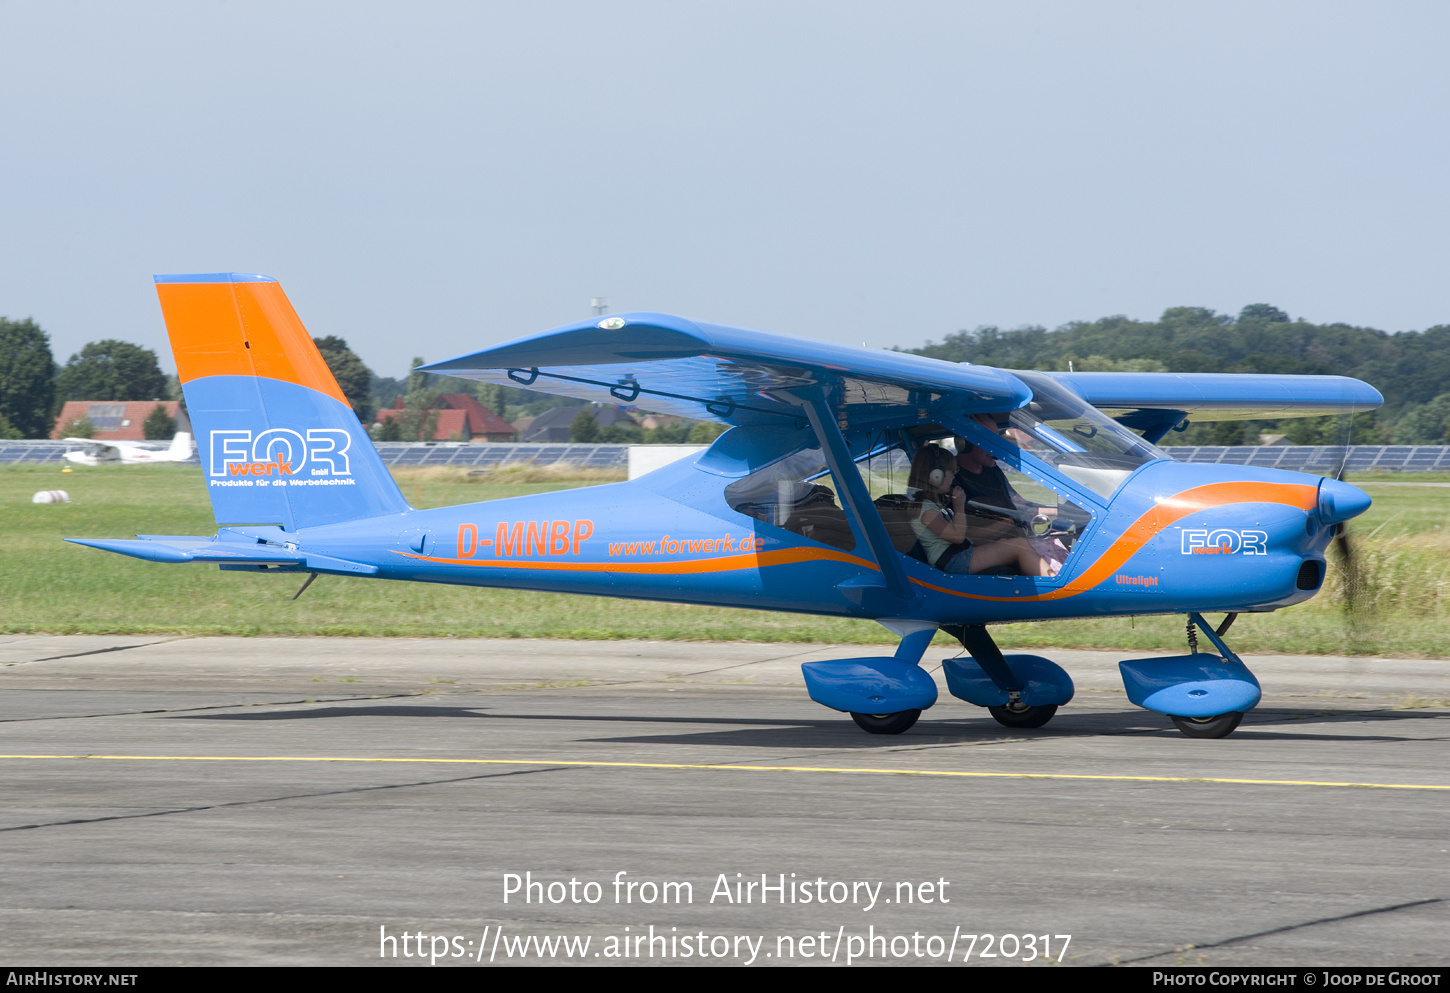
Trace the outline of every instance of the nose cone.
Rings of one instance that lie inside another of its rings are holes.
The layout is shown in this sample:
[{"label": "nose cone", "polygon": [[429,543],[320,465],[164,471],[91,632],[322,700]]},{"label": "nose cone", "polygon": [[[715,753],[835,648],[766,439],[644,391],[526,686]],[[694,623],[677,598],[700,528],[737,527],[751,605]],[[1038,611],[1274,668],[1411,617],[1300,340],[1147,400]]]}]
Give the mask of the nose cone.
[{"label": "nose cone", "polygon": [[1371,506],[1371,498],[1363,490],[1341,481],[1326,478],[1319,484],[1318,515],[1323,524],[1330,525],[1347,521],[1361,514]]}]

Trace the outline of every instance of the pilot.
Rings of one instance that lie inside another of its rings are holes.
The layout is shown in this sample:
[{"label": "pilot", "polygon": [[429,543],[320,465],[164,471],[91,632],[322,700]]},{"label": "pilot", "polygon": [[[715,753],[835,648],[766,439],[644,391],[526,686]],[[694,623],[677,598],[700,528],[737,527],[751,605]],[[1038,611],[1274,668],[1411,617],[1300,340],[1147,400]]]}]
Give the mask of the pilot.
[{"label": "pilot", "polygon": [[955,461],[951,453],[935,445],[924,445],[913,460],[909,484],[919,491],[922,509],[912,525],[929,563],[946,572],[960,574],[978,573],[1001,566],[1014,565],[1024,576],[1056,576],[1061,564],[1039,554],[1025,538],[1017,537],[975,544],[968,542],[967,532],[966,493],[954,480]]},{"label": "pilot", "polygon": [[[1034,505],[1022,498],[1011,485],[995,459],[990,453],[959,436],[953,438],[956,454],[955,484],[967,494],[967,500],[991,507],[1020,510],[1049,517],[1058,516],[1057,508]],[[971,418],[995,435],[999,432],[997,415],[980,413]]]},{"label": "pilot", "polygon": [[953,439],[956,451],[954,481],[967,495],[969,500],[996,507],[1012,508],[1016,506],[1015,493],[992,454],[958,436]]}]

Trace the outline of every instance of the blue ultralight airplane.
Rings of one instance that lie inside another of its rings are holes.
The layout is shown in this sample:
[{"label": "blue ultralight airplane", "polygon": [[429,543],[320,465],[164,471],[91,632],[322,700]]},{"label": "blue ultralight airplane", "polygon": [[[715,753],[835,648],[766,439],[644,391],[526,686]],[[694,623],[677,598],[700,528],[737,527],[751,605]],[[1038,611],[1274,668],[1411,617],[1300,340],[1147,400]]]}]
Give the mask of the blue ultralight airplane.
[{"label": "blue ultralight airplane", "polygon": [[[210,562],[234,570],[323,574],[566,592],[875,619],[902,639],[894,654],[803,665],[809,696],[873,733],[901,733],[938,699],[937,685],[920,664],[937,629],[956,635],[971,655],[942,663],[948,689],[1010,728],[1040,728],[1074,695],[1069,674],[1045,657],[1002,654],[985,626],[1000,621],[1186,613],[1189,655],[1124,661],[1119,667],[1131,702],[1168,716],[1189,737],[1222,738],[1260,701],[1260,685],[1221,637],[1237,613],[1271,611],[1307,600],[1325,580],[1325,550],[1344,523],[1370,506],[1364,491],[1337,480],[1265,468],[1175,463],[1154,444],[1191,414],[1208,419],[1310,416],[1370,409],[1383,401],[1372,387],[1346,377],[1012,371],[762,333],[651,313],[622,314],[569,325],[423,368],[442,374],[713,420],[730,426],[707,450],[629,482],[429,510],[409,507],[277,282],[259,274],[158,275],[156,282],[218,527],[215,537],[140,535],[137,540],[70,539],[157,563]],[[1211,610],[1229,615],[1216,630],[1200,616]],[[1200,629],[1219,654],[1196,650]]]}]

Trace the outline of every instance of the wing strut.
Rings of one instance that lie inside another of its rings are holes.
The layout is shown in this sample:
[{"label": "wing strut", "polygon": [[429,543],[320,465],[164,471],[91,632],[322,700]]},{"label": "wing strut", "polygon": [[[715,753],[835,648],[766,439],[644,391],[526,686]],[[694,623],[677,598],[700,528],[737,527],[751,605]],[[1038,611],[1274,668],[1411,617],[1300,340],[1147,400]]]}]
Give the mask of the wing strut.
[{"label": "wing strut", "polygon": [[912,600],[913,594],[905,570],[854,462],[851,458],[845,440],[822,391],[817,388],[792,392],[802,403],[808,419],[821,445],[824,458],[834,477],[842,488],[842,500],[849,507],[866,539],[879,566],[888,591],[901,600]]}]

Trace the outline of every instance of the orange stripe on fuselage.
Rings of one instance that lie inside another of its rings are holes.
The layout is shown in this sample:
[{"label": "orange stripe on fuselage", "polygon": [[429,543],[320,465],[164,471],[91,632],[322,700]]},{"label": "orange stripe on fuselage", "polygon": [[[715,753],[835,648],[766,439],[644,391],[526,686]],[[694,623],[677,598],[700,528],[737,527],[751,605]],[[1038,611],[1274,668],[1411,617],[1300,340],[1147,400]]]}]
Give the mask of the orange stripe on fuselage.
[{"label": "orange stripe on fuselage", "polygon": [[[1036,602],[1062,599],[1088,592],[1110,577],[1149,541],[1178,520],[1198,511],[1235,504],[1266,503],[1287,505],[1311,512],[1317,505],[1318,491],[1315,485],[1250,482],[1222,482],[1192,488],[1161,501],[1138,518],[1108,550],[1065,586],[1042,594],[1023,596],[992,596],[962,592],[912,577],[910,581],[918,586],[957,597],[998,602]],[[583,562],[537,562],[502,559],[488,560],[437,557],[394,551],[398,555],[442,564],[578,572],[645,574],[696,574],[783,565],[809,561],[838,561],[880,571],[875,563],[836,550],[796,547],[766,552],[667,563]]]},{"label": "orange stripe on fuselage", "polygon": [[560,571],[635,574],[693,574],[731,571],[811,561],[837,561],[877,570],[875,563],[839,551],[798,546],[774,551],[661,563],[629,562],[552,562],[504,559],[443,558],[393,550],[394,554],[437,563],[469,566]]},{"label": "orange stripe on fuselage", "polygon": [[238,283],[157,283],[157,289],[182,384],[209,376],[264,377],[307,387],[349,404],[278,282],[242,282]]}]

